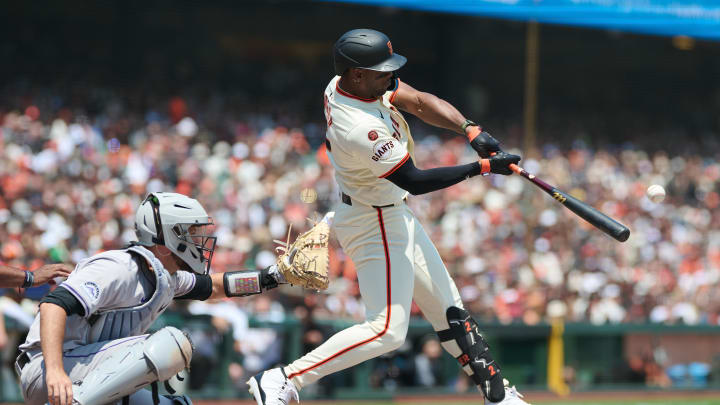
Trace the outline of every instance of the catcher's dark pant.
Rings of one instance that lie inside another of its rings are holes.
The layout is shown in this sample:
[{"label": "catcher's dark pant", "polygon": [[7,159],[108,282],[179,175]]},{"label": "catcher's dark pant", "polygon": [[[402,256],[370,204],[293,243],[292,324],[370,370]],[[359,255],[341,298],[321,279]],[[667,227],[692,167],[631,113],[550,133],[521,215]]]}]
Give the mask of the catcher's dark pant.
[{"label": "catcher's dark pant", "polygon": [[[446,309],[451,306],[462,308],[460,296],[436,249],[420,223],[406,204],[399,203],[392,207],[376,208],[353,202],[353,206],[341,204],[337,207],[333,226],[340,244],[356,266],[360,290],[366,309],[366,321],[339,332],[317,348],[284,368],[287,376],[300,388],[327,375],[396,349],[404,342],[408,328],[411,305],[413,298],[436,331],[448,329]],[[455,357],[462,355],[456,345],[443,345]]]}]

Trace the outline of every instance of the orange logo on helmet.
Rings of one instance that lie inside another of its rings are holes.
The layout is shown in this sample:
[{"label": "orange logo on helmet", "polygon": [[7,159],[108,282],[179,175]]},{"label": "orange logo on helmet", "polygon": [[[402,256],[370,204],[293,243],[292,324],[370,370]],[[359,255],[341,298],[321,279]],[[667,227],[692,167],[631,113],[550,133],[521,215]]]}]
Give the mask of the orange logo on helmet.
[{"label": "orange logo on helmet", "polygon": [[393,53],[393,49],[391,43],[391,41],[388,41],[387,44],[387,46],[389,50],[390,55],[394,54]]}]

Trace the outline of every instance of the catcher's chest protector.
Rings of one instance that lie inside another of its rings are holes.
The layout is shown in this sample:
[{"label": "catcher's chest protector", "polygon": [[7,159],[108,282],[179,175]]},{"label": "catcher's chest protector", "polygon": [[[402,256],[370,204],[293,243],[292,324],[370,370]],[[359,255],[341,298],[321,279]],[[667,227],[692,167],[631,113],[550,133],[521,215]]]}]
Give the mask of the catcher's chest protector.
[{"label": "catcher's chest protector", "polygon": [[105,310],[92,315],[89,319],[91,327],[88,339],[88,343],[110,340],[143,334],[170,303],[175,295],[171,283],[171,276],[158,259],[148,250],[140,246],[134,246],[127,249],[129,253],[139,255],[152,264],[155,277],[155,291],[148,301],[134,307]]}]

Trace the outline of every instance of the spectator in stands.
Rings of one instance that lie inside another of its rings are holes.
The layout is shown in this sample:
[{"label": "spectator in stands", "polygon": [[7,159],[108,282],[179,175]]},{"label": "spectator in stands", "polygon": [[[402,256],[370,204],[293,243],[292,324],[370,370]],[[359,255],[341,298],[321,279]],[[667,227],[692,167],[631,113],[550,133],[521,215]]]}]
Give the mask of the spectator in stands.
[{"label": "spectator in stands", "polygon": [[440,358],[443,352],[436,334],[430,334],[422,337],[419,343],[420,347],[420,351],[414,358],[414,385],[428,388],[438,386],[443,383],[442,378]]},{"label": "spectator in stands", "polygon": [[[631,226],[633,237],[622,246],[583,223],[517,177],[495,178],[488,182],[465,182],[440,193],[414,198],[410,201],[426,224],[470,308],[487,321],[536,323],[547,319],[547,306],[553,297],[566,302],[569,320],[603,323],[638,321],[720,324],[720,294],[713,283],[720,275],[720,238],[715,230],[720,226],[720,163],[693,155],[672,157],[663,152],[652,154],[630,148],[618,151],[592,150],[578,143],[564,146],[547,145],[526,160],[523,166]],[[115,248],[131,233],[131,209],[147,191],[172,188],[182,192],[196,192],[223,225],[218,230],[224,245],[218,247],[215,271],[273,260],[273,239],[283,238],[290,222],[298,232],[306,229],[305,217],[326,210],[337,193],[325,154],[310,147],[311,138],[317,146],[316,128],[309,124],[293,129],[277,126],[263,114],[237,116],[225,104],[205,105],[183,96],[183,108],[163,115],[161,103],[142,112],[118,101],[123,98],[117,94],[104,101],[92,116],[80,115],[39,103],[20,111],[5,112],[1,118],[0,155],[2,194],[0,198],[0,260],[15,267],[30,266],[50,252],[62,261],[72,261],[103,249]],[[348,283],[339,294],[318,297],[318,315],[362,318],[353,267],[340,251],[334,251],[336,279]],[[462,143],[432,135],[418,138],[416,152],[429,166],[449,164],[472,152]],[[206,129],[215,124],[202,117],[225,116],[226,112],[233,132],[219,140],[211,140]],[[651,203],[643,194],[650,183],[664,184],[669,196],[663,204]],[[299,199],[300,189],[314,187],[321,198],[314,204],[303,204]]]}]

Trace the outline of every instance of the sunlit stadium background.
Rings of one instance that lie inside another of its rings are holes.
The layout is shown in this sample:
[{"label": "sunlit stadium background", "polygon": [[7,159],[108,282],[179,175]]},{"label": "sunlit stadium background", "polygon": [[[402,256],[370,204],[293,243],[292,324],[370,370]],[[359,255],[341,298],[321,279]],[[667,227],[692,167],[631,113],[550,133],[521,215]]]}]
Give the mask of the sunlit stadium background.
[{"label": "sunlit stadium background", "polygon": [[[323,146],[322,92],[332,75],[330,49],[337,36],[352,28],[369,27],[389,34],[395,50],[410,59],[399,75],[410,84],[450,101],[523,158],[522,166],[627,224],[633,235],[622,245],[589,226],[517,177],[478,178],[410,201],[440,250],[469,310],[476,315],[506,373],[531,402],[557,402],[567,394],[576,403],[717,403],[720,373],[720,121],[720,6],[713,0],[532,0],[311,2],[307,1],[69,1],[4,2],[0,7],[0,263],[32,269],[44,262],[77,260],[133,239],[133,212],[148,191],[178,191],[200,199],[219,225],[214,271],[267,266],[275,260],[272,239],[282,239],[291,223],[295,232],[308,228],[305,218],[327,211],[337,200],[337,190]],[[175,305],[154,326],[176,325],[190,332],[196,346],[191,372],[181,389],[198,399],[249,400],[244,383],[248,375],[302,355],[341,328],[364,319],[353,266],[335,243],[331,252],[332,282],[327,294],[285,287],[254,298]],[[413,401],[458,395],[444,404],[482,400],[415,309],[407,343],[397,351],[326,378],[300,392],[303,400]],[[13,369],[17,347],[47,286],[22,291],[6,290],[0,299],[1,401],[21,401]],[[411,119],[420,168],[470,162],[474,154],[462,138]],[[651,183],[664,185],[669,197],[661,204],[650,203],[644,192]],[[317,189],[318,202],[306,205],[299,197],[303,188]]]}]

